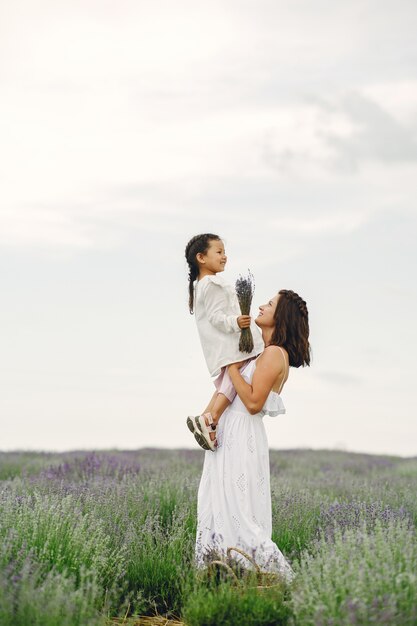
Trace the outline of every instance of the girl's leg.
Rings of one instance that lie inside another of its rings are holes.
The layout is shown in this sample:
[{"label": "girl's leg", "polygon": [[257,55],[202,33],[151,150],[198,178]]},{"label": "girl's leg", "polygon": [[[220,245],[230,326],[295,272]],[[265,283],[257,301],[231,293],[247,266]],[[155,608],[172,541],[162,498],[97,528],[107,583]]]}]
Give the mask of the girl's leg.
[{"label": "girl's leg", "polygon": [[[209,403],[206,408],[201,415],[205,415],[206,413],[210,413],[213,417],[214,426],[216,425],[219,418],[215,419],[214,415],[217,415],[220,407],[218,401],[219,392],[215,391]],[[210,437],[213,441],[216,437],[214,429],[210,434]],[[209,424],[207,418],[205,418],[206,423],[207,427]],[[224,407],[222,411],[223,412],[226,407]]]},{"label": "girl's leg", "polygon": [[[214,383],[216,387],[216,391],[213,395],[205,410],[201,415],[196,417],[190,416],[187,419],[187,425],[196,438],[196,422],[203,416],[206,427],[212,426],[215,429],[220,418],[223,413],[236,396],[236,392],[226,367],[222,367],[220,375],[215,379]],[[213,442],[216,438],[215,430],[209,432],[210,438]],[[251,359],[244,362],[240,368],[242,372]],[[198,442],[200,446],[202,444]]]},{"label": "girl's leg", "polygon": [[209,403],[205,409],[202,413],[202,414],[204,413],[211,412],[215,403],[218,393],[218,391],[216,390],[211,398]]},{"label": "girl's leg", "polygon": [[[216,426],[221,416],[227,407],[230,403],[230,400],[222,393],[216,391],[213,395],[208,405],[202,414],[205,420],[207,426],[209,426],[209,421],[206,416],[207,412],[211,414],[213,421],[213,425]],[[214,430],[210,434],[210,438],[213,440],[217,437]]]},{"label": "girl's leg", "polygon": [[[217,425],[218,421],[225,410],[233,401],[236,396],[236,391],[233,384],[227,369],[227,367],[223,367],[219,376],[215,379],[214,383],[217,389],[217,393],[214,394],[205,412],[204,413],[210,412],[213,419],[213,425]],[[243,372],[247,365],[253,359],[245,360],[239,370]]]},{"label": "girl's leg", "polygon": [[214,425],[217,425],[218,421],[225,410],[230,404],[231,402],[229,398],[221,392],[217,392],[215,400],[209,412],[211,413],[213,420]]},{"label": "girl's leg", "polygon": [[[208,426],[209,422],[205,414],[210,413],[213,420],[213,426],[217,426],[218,421],[225,410],[230,404],[236,396],[236,392],[226,367],[223,367],[219,376],[215,379],[214,383],[217,389],[204,413],[206,424]],[[210,432],[210,439],[216,438]]]}]

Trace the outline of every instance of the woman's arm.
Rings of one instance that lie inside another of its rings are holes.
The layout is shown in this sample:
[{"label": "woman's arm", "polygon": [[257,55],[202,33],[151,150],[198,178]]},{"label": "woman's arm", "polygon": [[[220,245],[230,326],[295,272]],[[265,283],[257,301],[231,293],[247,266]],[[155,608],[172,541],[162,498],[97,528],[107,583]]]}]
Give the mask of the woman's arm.
[{"label": "woman's arm", "polygon": [[281,352],[277,346],[271,346],[258,358],[256,367],[252,379],[252,384],[248,384],[239,372],[239,364],[234,363],[228,366],[228,372],[238,395],[248,410],[251,415],[258,413],[262,408],[274,384],[278,377],[284,370],[285,365]]}]

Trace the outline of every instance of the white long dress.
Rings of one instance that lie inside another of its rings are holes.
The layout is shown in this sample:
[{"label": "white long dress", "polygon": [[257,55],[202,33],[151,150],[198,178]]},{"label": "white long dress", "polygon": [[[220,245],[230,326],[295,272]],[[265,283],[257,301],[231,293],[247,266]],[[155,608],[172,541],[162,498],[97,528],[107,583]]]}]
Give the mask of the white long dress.
[{"label": "white long dress", "polygon": [[[270,483],[269,450],[263,419],[264,415],[274,416],[286,412],[282,399],[278,393],[271,391],[261,411],[254,415],[250,414],[238,396],[226,410],[220,420],[217,429],[218,449],[214,452],[206,450],[201,480],[198,492],[197,527],[195,561],[198,568],[205,568],[207,558],[213,551],[225,555],[227,547],[238,547],[251,555],[262,570],[282,574],[287,581],[291,581],[295,575],[290,565],[278,547],[271,539],[272,527],[272,517]],[[255,358],[246,367],[241,376],[250,384],[257,363]],[[236,552],[231,555],[245,563]]]}]

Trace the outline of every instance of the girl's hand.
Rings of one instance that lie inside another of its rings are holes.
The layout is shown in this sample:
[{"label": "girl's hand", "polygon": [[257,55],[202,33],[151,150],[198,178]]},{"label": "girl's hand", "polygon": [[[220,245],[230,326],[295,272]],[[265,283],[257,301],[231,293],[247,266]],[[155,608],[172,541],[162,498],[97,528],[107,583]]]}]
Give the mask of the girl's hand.
[{"label": "girl's hand", "polygon": [[250,326],[251,320],[251,316],[247,315],[241,315],[237,317],[237,322],[240,329],[249,328]]}]

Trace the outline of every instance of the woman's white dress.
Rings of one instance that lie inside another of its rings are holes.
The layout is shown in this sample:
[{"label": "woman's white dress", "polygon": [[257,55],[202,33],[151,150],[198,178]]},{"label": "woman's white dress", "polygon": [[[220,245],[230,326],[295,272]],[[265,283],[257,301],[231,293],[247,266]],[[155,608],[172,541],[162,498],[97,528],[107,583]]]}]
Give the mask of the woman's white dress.
[{"label": "woman's white dress", "polygon": [[[278,393],[271,391],[261,411],[254,415],[250,414],[238,396],[226,410],[220,420],[217,429],[218,449],[214,452],[206,450],[202,475],[198,492],[197,529],[195,557],[197,567],[206,567],[205,557],[214,551],[224,555],[228,546],[238,547],[251,555],[263,571],[276,572],[282,574],[289,582],[295,575],[289,563],[271,538],[272,528],[272,517],[270,483],[269,450],[263,419],[264,415],[274,416],[286,412],[282,399]],[[257,364],[254,358],[241,373],[244,379],[250,384]],[[243,561],[236,552],[233,556]]]}]

